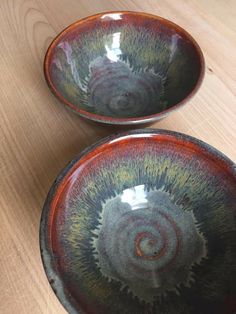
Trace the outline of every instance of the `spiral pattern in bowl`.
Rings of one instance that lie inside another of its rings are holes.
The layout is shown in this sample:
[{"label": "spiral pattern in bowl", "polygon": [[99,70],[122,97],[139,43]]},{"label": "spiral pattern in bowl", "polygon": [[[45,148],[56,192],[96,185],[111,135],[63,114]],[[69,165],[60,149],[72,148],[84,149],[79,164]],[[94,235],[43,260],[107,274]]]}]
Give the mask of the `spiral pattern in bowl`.
[{"label": "spiral pattern in bowl", "polygon": [[88,83],[89,106],[102,115],[109,114],[110,116],[123,117],[130,117],[137,115],[151,114],[155,112],[155,106],[157,106],[161,109],[164,109],[165,103],[163,99],[164,89],[164,78],[150,70],[135,72],[127,63],[119,61],[115,62],[111,62],[107,57],[99,57],[91,64],[90,69],[91,77]]},{"label": "spiral pattern in bowl", "polygon": [[127,124],[149,122],[161,119],[187,101],[198,89],[202,80],[204,71],[204,62],[202,54],[197,44],[191,36],[178,26],[162,18],[147,14],[139,14],[131,12],[119,12],[112,14],[99,14],[74,24],[67,28],[54,40],[45,57],[45,75],[51,89],[60,100],[82,116],[93,120],[111,124]]},{"label": "spiral pattern in bowl", "polygon": [[192,212],[184,212],[172,202],[168,193],[161,191],[149,191],[144,190],[144,186],[138,186],[123,192],[133,193],[133,197],[139,198],[140,189],[145,196],[140,204],[136,204],[135,209],[131,204],[122,201],[122,197],[118,196],[106,202],[103,208],[101,215],[100,223],[95,231],[94,244],[96,252],[97,264],[104,276],[108,278],[120,281],[123,286],[127,286],[134,295],[147,302],[151,302],[155,296],[164,294],[167,291],[176,291],[177,286],[182,283],[189,287],[191,278],[191,266],[196,263],[200,262],[202,258],[206,256],[205,240],[197,228],[195,222],[195,218]]},{"label": "spiral pattern in bowl", "polygon": [[225,313],[236,291],[236,228],[235,213],[236,179],[235,164],[210,146],[188,136],[170,131],[144,129],[113,136],[90,148],[71,163],[57,179],[50,192],[44,207],[41,226],[41,244],[43,261],[50,282],[62,302],[71,313],[106,314],[112,313],[123,314],[157,314],[176,314],[189,313],[194,314]]}]

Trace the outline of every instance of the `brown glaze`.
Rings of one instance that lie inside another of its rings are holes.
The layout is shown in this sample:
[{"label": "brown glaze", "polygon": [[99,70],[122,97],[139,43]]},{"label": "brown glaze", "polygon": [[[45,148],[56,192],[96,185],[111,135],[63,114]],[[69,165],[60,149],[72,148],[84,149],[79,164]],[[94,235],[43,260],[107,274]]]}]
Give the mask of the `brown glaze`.
[{"label": "brown glaze", "polygon": [[187,135],[163,130],[153,130],[147,129],[128,132],[107,138],[87,149],[70,163],[57,178],[47,198],[42,215],[40,239],[44,266],[50,282],[60,300],[70,313],[104,314],[113,312],[115,303],[115,312],[120,314],[127,313],[161,313],[178,314],[183,313],[200,314],[222,314],[230,306],[231,299],[236,290],[235,282],[236,274],[236,226],[235,222],[236,169],[235,164],[222,154],[210,146]]},{"label": "brown glaze", "polygon": [[[110,124],[136,124],[152,122],[161,119],[187,102],[197,91],[202,81],[205,67],[203,55],[197,43],[184,29],[169,21],[160,17],[145,13],[123,11],[101,13],[83,19],[71,25],[61,32],[54,40],[46,53],[44,65],[45,78],[50,88],[57,97],[61,101],[74,111],[84,117],[92,120]],[[104,54],[102,47],[106,46],[107,39],[110,45],[110,37],[120,33],[124,43],[120,42],[120,46],[109,51],[114,55]],[[143,32],[142,36],[129,46],[129,41]],[[94,46],[87,51],[85,47],[91,44],[91,40]],[[76,60],[81,54],[81,61]],[[116,62],[112,59],[115,54]],[[137,50],[143,47],[138,54]],[[84,46],[85,51],[80,52]],[[92,51],[90,57],[88,51]],[[138,47],[134,46],[137,41]],[[117,95],[117,88],[120,92]]]}]

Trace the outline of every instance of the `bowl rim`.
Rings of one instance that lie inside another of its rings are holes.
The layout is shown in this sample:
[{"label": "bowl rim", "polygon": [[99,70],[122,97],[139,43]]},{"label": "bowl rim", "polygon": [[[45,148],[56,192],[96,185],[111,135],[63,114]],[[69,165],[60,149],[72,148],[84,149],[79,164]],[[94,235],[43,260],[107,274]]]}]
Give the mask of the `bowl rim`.
[{"label": "bowl rim", "polygon": [[[151,14],[150,13],[131,11],[105,11],[96,14],[85,17],[76,21],[65,28],[53,39],[46,52],[44,60],[44,75],[48,86],[54,95],[64,104],[74,112],[85,118],[98,122],[108,124],[127,125],[132,124],[149,123],[163,118],[171,112],[177,110],[188,102],[196,93],[200,87],[202,83],[205,73],[205,62],[203,53],[198,43],[185,29],[173,22],[160,16]],[[69,32],[79,25],[86,21],[95,20],[103,16],[109,14],[138,15],[148,18],[153,18],[165,24],[169,27],[171,26],[173,28],[177,31],[183,33],[184,35],[194,46],[200,62],[200,71],[199,76],[195,85],[187,96],[179,102],[167,109],[155,114],[145,116],[137,117],[123,118],[119,118],[96,114],[79,108],[65,98],[59,91],[53,83],[50,75],[49,66],[51,57],[54,49],[57,44],[60,40],[63,35]]]},{"label": "bowl rim", "polygon": [[236,183],[236,164],[223,153],[217,149],[205,142],[189,135],[183,133],[161,129],[145,128],[147,129],[139,129],[113,134],[101,139],[85,149],[80,153],[70,162],[69,162],[59,174],[53,183],[46,198],[41,215],[39,231],[39,243],[42,263],[48,280],[52,288],[58,299],[68,312],[73,314],[84,313],[81,308],[77,309],[76,303],[68,292],[64,286],[62,281],[59,276],[55,267],[54,260],[50,243],[51,237],[50,239],[49,227],[53,220],[54,209],[70,175],[76,170],[79,162],[84,159],[84,163],[95,156],[89,156],[91,152],[99,147],[108,145],[118,139],[130,139],[132,142],[132,138],[142,137],[146,138],[151,135],[155,135],[155,140],[158,146],[159,138],[164,137],[164,140],[168,142],[172,138],[178,143],[180,140],[180,145],[186,144],[187,147],[190,143],[201,150],[201,154],[206,154],[209,159],[214,158],[215,162],[220,164]]}]

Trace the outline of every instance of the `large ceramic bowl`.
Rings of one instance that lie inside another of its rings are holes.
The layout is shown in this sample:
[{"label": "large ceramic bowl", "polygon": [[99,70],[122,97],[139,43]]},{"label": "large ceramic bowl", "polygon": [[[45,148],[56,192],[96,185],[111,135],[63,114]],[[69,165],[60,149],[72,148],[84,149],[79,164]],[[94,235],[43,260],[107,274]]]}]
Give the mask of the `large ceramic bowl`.
[{"label": "large ceramic bowl", "polygon": [[64,169],[53,185],[45,203],[42,215],[40,235],[42,260],[49,280],[58,297],[69,313],[106,314],[201,314],[232,314],[236,307],[235,301],[236,291],[236,165],[221,153],[203,142],[179,133],[145,129],[107,138],[83,152]]},{"label": "large ceramic bowl", "polygon": [[198,89],[204,73],[204,62],[202,53],[197,43],[186,31],[177,25],[160,17],[144,13],[126,12],[111,12],[98,14],[81,20],[71,25],[55,38],[48,50],[45,59],[45,76],[49,86],[56,96],[65,104],[82,116],[93,120],[111,124],[126,124],[150,122],[161,119],[169,113],[183,105]]}]

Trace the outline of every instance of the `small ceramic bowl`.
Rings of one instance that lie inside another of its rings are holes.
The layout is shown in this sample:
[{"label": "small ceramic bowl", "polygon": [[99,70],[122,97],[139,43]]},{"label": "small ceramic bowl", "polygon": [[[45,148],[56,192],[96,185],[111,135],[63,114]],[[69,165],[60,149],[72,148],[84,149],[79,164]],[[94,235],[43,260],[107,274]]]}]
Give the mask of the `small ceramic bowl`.
[{"label": "small ceramic bowl", "polygon": [[210,314],[234,313],[236,289],[236,165],[222,154],[210,146],[198,140],[183,134],[161,130],[146,130],[133,131],[107,138],[87,149],[69,164],[58,177],[52,187],[45,203],[42,215],[40,235],[42,260],[49,280],[58,297],[69,313],[106,314],[117,313],[158,314]]},{"label": "small ceramic bowl", "polygon": [[177,25],[160,17],[144,13],[128,12],[112,12],[98,14],[81,20],[68,27],[54,39],[47,52],[45,59],[45,76],[49,86],[53,92],[61,101],[83,117],[108,124],[128,124],[152,122],[160,119],[181,106],[192,96],[196,93],[202,81],[204,70],[204,62],[203,55],[197,43],[186,31]]}]

